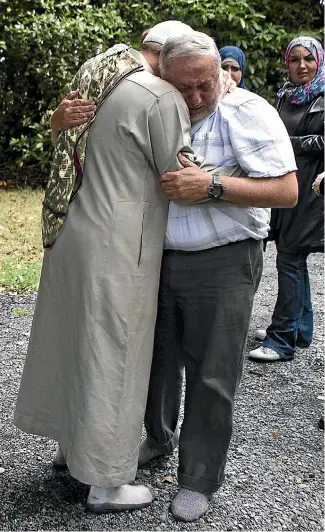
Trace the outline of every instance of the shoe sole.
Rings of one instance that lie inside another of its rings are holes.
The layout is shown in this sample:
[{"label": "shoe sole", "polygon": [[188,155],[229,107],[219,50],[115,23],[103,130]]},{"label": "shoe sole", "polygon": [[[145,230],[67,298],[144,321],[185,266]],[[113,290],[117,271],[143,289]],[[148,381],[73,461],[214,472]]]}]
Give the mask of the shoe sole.
[{"label": "shoe sole", "polygon": [[296,347],[302,348],[306,348],[305,349],[310,347],[311,344],[308,344],[296,343]]},{"label": "shoe sole", "polygon": [[136,505],[132,504],[127,505],[117,504],[110,504],[108,503],[103,505],[89,504],[87,502],[86,510],[98,514],[115,512],[132,511],[141,509],[147,507],[151,505],[154,499],[152,501]]},{"label": "shoe sole", "polygon": [[255,362],[262,363],[268,363],[283,362],[293,360],[291,359],[289,360],[282,358],[281,357],[273,360],[269,359],[254,358],[254,357],[249,356],[249,359]]},{"label": "shoe sole", "polygon": [[177,515],[175,515],[171,512],[173,517],[177,522],[190,523],[194,523],[198,521],[199,519],[205,515],[205,513],[201,514],[200,516],[195,518],[196,519],[188,519],[181,517]]},{"label": "shoe sole", "polygon": [[171,513],[175,521],[187,523],[191,523],[196,522],[204,516],[207,512],[209,508],[207,508],[207,510],[201,512],[199,516],[194,518],[195,519],[188,519],[182,516],[179,516],[175,511],[175,514],[171,508]]}]

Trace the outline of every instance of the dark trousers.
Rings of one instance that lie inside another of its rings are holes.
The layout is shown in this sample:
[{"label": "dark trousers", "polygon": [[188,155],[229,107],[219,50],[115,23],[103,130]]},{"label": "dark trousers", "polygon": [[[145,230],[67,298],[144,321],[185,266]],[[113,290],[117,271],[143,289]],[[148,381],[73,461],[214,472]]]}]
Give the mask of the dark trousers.
[{"label": "dark trousers", "polygon": [[278,353],[283,358],[289,360],[293,359],[295,351],[296,345],[303,347],[308,347],[312,341],[313,329],[313,315],[308,271],[307,266],[307,253],[288,253],[279,251],[277,255],[278,285],[278,294],[271,325],[267,328],[267,335],[263,343],[264,346],[272,349]]},{"label": "dark trousers", "polygon": [[178,422],[182,388],[183,372],[185,367],[186,387],[184,417],[179,440],[179,462],[178,479],[180,486],[200,492],[214,493],[223,482],[226,458],[231,436],[235,392],[242,370],[243,358],[254,296],[260,281],[263,263],[261,243],[251,239],[199,252],[166,251],[163,257],[153,360],[145,420],[146,429],[151,443],[166,454],[172,451],[178,440]]}]

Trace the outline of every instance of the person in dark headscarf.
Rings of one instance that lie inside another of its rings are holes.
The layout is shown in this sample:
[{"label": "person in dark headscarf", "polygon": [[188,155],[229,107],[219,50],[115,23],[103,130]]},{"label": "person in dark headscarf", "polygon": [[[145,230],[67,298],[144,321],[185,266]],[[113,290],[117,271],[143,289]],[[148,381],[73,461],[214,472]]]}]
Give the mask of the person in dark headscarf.
[{"label": "person in dark headscarf", "polygon": [[298,169],[297,174],[299,189],[299,197],[297,205],[291,209],[272,209],[270,239],[275,241],[277,248],[278,296],[270,325],[267,330],[257,329],[256,338],[263,341],[263,346],[250,352],[250,358],[262,362],[286,361],[294,359],[295,347],[308,347],[312,341],[313,331],[313,314],[307,264],[307,258],[310,253],[324,252],[324,196],[318,196],[318,188],[324,169],[324,68],[325,53],[320,41],[308,36],[301,36],[292,40],[288,45],[285,56],[285,66],[289,76],[277,96],[277,110],[288,131],[294,151]]},{"label": "person in dark headscarf", "polygon": [[233,46],[228,46],[221,48],[219,52],[221,57],[221,65],[222,69],[228,71],[232,78],[236,83],[238,87],[249,90],[245,84],[244,79],[245,70],[246,66],[246,59],[245,55],[241,49],[237,47]]}]

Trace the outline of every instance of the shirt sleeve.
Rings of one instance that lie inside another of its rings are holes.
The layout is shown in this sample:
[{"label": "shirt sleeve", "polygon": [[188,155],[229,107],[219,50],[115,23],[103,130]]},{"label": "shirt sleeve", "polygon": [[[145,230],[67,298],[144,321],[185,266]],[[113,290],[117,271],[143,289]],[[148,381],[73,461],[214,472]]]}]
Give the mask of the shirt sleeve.
[{"label": "shirt sleeve", "polygon": [[142,142],[142,148],[148,158],[159,176],[168,171],[174,171],[183,168],[177,157],[178,152],[194,155],[191,147],[190,132],[190,121],[187,107],[181,95],[178,91],[171,91],[156,99],[157,100],[151,105],[147,115],[147,129],[149,137],[149,142]]},{"label": "shirt sleeve", "polygon": [[297,169],[292,145],[286,129],[276,110],[265,100],[260,99],[253,99],[238,106],[236,113],[229,119],[228,126],[230,140],[237,159],[239,164],[249,177],[259,178],[260,177],[274,177],[281,176]]}]

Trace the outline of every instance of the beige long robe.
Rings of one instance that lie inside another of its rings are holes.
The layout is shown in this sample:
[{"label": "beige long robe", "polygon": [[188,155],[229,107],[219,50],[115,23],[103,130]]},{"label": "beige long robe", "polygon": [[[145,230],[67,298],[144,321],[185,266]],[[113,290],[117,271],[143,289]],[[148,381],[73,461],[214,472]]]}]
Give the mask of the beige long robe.
[{"label": "beige long robe", "polygon": [[159,176],[168,170],[180,169],[176,154],[181,150],[190,151],[190,125],[186,106],[179,92],[167,83],[147,72],[140,72],[123,81],[101,108],[89,134],[83,183],[80,192],[70,206],[65,223],[54,246],[45,252],[41,279],[28,351],[17,402],[14,422],[22,431],[50,437],[59,442],[72,475],[83,483],[105,487],[124,485],[135,478],[142,423],[145,409],[151,362],[161,257],[167,217],[168,202],[159,182]]}]

